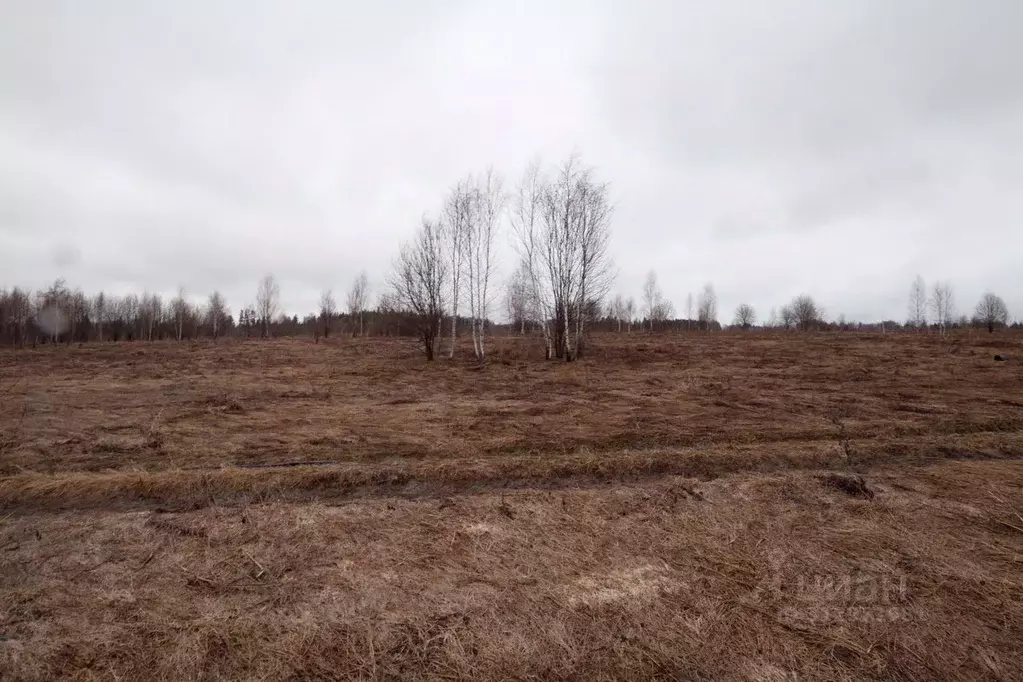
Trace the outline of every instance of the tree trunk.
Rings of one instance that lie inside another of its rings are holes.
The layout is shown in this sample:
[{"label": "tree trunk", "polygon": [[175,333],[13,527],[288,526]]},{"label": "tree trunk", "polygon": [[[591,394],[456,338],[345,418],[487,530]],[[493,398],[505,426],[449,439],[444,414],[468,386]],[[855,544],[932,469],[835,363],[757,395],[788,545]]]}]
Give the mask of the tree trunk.
[{"label": "tree trunk", "polygon": [[432,361],[434,358],[435,346],[431,331],[428,329],[424,329],[422,333],[422,338],[424,345],[424,349],[427,361]]},{"label": "tree trunk", "polygon": [[569,315],[569,305],[564,306],[563,338],[564,350],[563,354],[566,361],[571,361],[572,359],[571,333]]},{"label": "tree trunk", "polygon": [[457,310],[458,303],[457,288],[453,296],[453,309],[451,321],[451,328],[450,343],[449,358],[454,358],[456,348],[457,328],[457,317],[458,319]]},{"label": "tree trunk", "polygon": [[474,316],[471,324],[474,353],[478,361],[482,364],[485,359],[483,322]]}]

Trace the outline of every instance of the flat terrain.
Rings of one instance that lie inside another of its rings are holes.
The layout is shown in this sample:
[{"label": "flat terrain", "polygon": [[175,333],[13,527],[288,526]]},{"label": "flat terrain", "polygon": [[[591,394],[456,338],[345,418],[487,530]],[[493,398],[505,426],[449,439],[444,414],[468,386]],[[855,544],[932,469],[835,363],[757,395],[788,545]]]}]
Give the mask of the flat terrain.
[{"label": "flat terrain", "polygon": [[0,679],[149,679],[526,678],[553,679],[1018,679],[1023,658],[1023,334],[963,335],[597,334],[584,361],[544,363],[535,340],[499,336],[483,370],[463,356],[426,364],[408,339],[352,339],[182,343],[129,343],[0,350],[0,611]]}]

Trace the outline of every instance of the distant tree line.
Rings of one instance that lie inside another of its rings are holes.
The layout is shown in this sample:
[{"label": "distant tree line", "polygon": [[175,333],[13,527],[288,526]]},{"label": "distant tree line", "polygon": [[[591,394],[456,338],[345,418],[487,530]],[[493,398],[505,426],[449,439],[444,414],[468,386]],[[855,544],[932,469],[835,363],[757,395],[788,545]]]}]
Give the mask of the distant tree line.
[{"label": "distant tree line", "polygon": [[[361,272],[345,296],[345,309],[340,310],[330,289],[322,293],[319,312],[300,317],[281,313],[279,285],[271,274],[258,282],[254,304],[243,307],[234,316],[221,293],[212,291],[200,305],[188,300],[182,288],[170,300],[148,293],[117,296],[100,292],[91,296],[59,279],[44,290],[0,289],[0,344],[19,346],[58,342],[190,340],[202,338],[258,338],[305,335],[316,338],[334,335],[419,337],[424,349],[435,345],[444,327],[454,339],[462,330],[477,334],[476,343],[483,344],[485,329],[536,337],[553,357],[557,357],[556,343],[566,343],[569,331],[678,333],[722,330],[713,285],[707,284],[689,308],[693,314],[679,318],[658,287],[656,273],[649,273],[643,289],[643,307],[620,295],[571,301],[568,317],[541,319],[532,298],[531,274],[521,264],[505,287],[506,325],[493,324],[485,309],[470,305],[480,317],[454,315],[452,276],[435,271],[417,258],[430,253],[437,264],[448,262],[446,235],[426,220],[415,241],[398,261],[397,274],[413,275],[405,295],[391,289],[403,281],[394,278],[373,307],[369,303],[369,279]],[[867,331],[985,329],[991,332],[1002,327],[1021,327],[1019,322],[1010,324],[1007,306],[1002,298],[988,291],[977,303],[972,316],[956,313],[952,286],[942,281],[928,291],[920,277],[911,286],[908,320],[866,323],[824,319],[823,311],[812,297],[800,294],[759,321],[753,306],[743,303],[735,308],[730,330],[769,329],[795,331]],[[572,338],[575,353],[582,348],[580,335]],[[421,288],[415,276],[422,270],[427,282]],[[435,293],[434,298],[418,298],[422,291]],[[450,299],[441,294],[442,287],[452,294]]]},{"label": "distant tree line", "polygon": [[200,304],[189,301],[183,288],[167,301],[158,294],[143,293],[117,296],[103,292],[90,295],[60,279],[45,289],[34,292],[17,287],[10,290],[0,289],[0,343],[18,346],[60,342],[190,340],[201,338],[287,336],[301,334],[317,335],[340,329],[352,334],[364,334],[371,325],[375,334],[399,334],[407,331],[408,323],[393,311],[383,308],[373,311],[366,310],[368,280],[364,273],[357,278],[349,297],[347,314],[338,314],[331,306],[320,314],[303,317],[283,315],[280,306],[280,289],[273,275],[266,275],[258,284],[254,304],[242,307],[235,318],[220,291],[214,291]]},{"label": "distant tree line", "polygon": [[[198,304],[181,288],[169,301],[154,293],[113,295],[102,292],[89,295],[60,279],[42,291],[0,290],[0,343],[17,346],[53,342],[186,340],[204,338],[309,335],[318,339],[338,334],[417,337],[427,361],[437,357],[442,335],[448,334],[447,355],[454,357],[459,333],[468,332],[476,361],[485,362],[488,336],[499,327],[490,319],[499,290],[495,282],[495,246],[500,238],[510,238],[519,259],[503,291],[507,332],[535,336],[549,359],[573,360],[584,355],[588,332],[595,330],[628,333],[638,330],[655,333],[722,330],[715,288],[708,282],[695,297],[688,293],[682,317],[661,290],[656,273],[650,270],[643,285],[641,302],[611,293],[614,269],[609,252],[613,209],[607,185],[575,155],[554,168],[532,162],[513,191],[506,191],[503,178],[491,168],[458,180],[441,200],[435,217],[424,216],[409,240],[402,245],[375,306],[369,306],[370,284],[366,273],[359,274],[345,294],[343,310],[330,287],[321,292],[318,311],[301,318],[282,313],[279,282],[269,273],[258,281],[253,302],[233,314],[220,292],[212,291]],[[952,286],[940,281],[929,288],[919,276],[910,289],[908,320],[904,323],[890,320],[871,325],[824,320],[824,311],[810,295],[800,294],[759,321],[754,307],[743,302],[733,311],[731,330],[770,329],[794,331],[867,330],[985,328],[990,332],[1010,324],[1006,303],[994,293],[984,293],[971,316],[957,315]]]}]

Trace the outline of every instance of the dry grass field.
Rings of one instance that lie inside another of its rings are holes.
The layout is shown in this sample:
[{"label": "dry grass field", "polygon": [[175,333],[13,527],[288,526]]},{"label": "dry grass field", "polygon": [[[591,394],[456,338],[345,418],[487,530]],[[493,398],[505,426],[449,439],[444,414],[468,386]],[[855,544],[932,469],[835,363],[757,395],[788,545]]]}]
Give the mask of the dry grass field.
[{"label": "dry grass field", "polygon": [[956,336],[823,334],[596,335],[584,360],[568,364],[543,362],[535,341],[496,337],[489,365],[479,370],[466,357],[426,364],[410,340],[368,339],[78,345],[0,352],[0,679],[760,679],[1020,679],[1023,657],[1023,335],[1003,333]]}]

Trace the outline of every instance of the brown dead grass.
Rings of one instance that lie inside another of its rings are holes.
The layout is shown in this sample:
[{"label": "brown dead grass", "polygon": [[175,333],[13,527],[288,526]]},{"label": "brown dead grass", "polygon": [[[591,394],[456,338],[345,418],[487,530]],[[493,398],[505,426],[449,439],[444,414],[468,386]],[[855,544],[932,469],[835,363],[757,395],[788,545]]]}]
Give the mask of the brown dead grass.
[{"label": "brown dead grass", "polygon": [[[4,598],[0,667],[21,678],[136,679],[540,678],[877,679],[1014,678],[1023,655],[1023,533],[1013,527],[1023,488],[1023,466],[1018,462],[948,462],[906,473],[876,475],[867,479],[876,496],[871,502],[834,490],[808,474],[738,475],[706,482],[668,477],[641,485],[468,495],[446,500],[369,498],[340,506],[278,503],[166,513],[153,511],[33,513],[8,517],[2,527]],[[883,594],[836,591],[843,580],[888,586]]]},{"label": "brown dead grass", "polygon": [[530,453],[546,458],[588,451],[802,441],[1019,431],[1023,426],[1018,385],[1023,376],[1021,363],[995,363],[994,352],[1023,352],[1023,335],[994,335],[999,345],[991,348],[987,336],[943,342],[936,336],[775,335],[651,336],[604,335],[594,340],[589,360],[568,364],[539,362],[534,341],[499,337],[490,365],[479,373],[467,359],[426,365],[410,341],[347,338],[328,345],[302,341],[259,342],[116,344],[0,351],[0,386],[11,385],[0,406],[0,473],[90,471],[133,468],[147,471],[308,461],[374,463],[392,458],[446,460],[456,457],[494,457]]},{"label": "brown dead grass", "polygon": [[1022,337],[720,335],[664,337],[597,337],[590,359],[568,365],[541,362],[520,339],[500,339],[489,367],[478,373],[462,360],[425,366],[410,343],[385,341],[90,345],[0,354],[0,675],[14,679],[827,679],[1016,679],[1023,662],[1023,374],[1017,362],[994,363],[994,352],[1021,356]]}]

